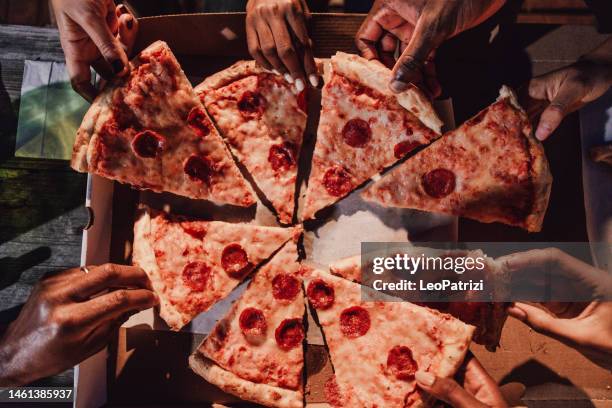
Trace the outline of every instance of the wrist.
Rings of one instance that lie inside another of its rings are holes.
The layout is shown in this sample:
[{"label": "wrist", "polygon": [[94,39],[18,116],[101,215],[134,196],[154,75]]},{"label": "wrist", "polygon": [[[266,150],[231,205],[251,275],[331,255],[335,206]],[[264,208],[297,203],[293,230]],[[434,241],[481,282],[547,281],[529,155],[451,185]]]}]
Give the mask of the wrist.
[{"label": "wrist", "polygon": [[0,387],[9,387],[20,386],[28,383],[29,381],[26,375],[19,370],[16,364],[14,357],[18,351],[11,349],[11,347],[5,344],[4,345],[0,339]]},{"label": "wrist", "polygon": [[612,86],[612,59],[606,56],[586,54],[579,59],[576,63],[577,67],[587,72],[590,77],[596,76],[609,85]]}]

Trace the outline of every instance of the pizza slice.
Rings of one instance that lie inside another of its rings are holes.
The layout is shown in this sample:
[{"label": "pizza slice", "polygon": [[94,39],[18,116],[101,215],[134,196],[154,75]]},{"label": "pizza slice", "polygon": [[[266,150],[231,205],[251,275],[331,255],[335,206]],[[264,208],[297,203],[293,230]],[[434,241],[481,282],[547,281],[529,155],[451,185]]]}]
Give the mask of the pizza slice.
[{"label": "pizza slice", "polygon": [[325,73],[325,85],[322,92],[322,107],[316,144],[312,161],[312,167],[301,216],[305,220],[314,218],[317,211],[338,201],[369,179],[395,163],[417,147],[428,144],[439,136],[442,124],[426,96],[413,86],[401,94],[394,94],[387,88],[392,72],[377,61],[370,61],[358,56],[339,52],[330,60]]},{"label": "pizza slice", "polygon": [[497,101],[455,130],[447,134],[438,141],[409,159],[369,187],[363,194],[364,199],[389,207],[412,208],[426,211],[458,215],[486,223],[495,222],[521,227],[531,232],[540,231],[548,203],[552,180],[543,146],[534,138],[528,118],[518,103],[514,94],[509,88],[503,87]]},{"label": "pizza slice", "polygon": [[[322,271],[311,269],[305,272],[306,293],[310,304],[314,309],[329,351],[334,373],[325,387],[328,403],[338,407],[376,407],[394,408],[428,406],[427,397],[419,392],[414,377],[416,371],[428,371],[439,377],[452,377],[461,364],[468,349],[474,328],[449,315],[395,299],[362,302],[362,290],[367,289],[360,285]],[[355,360],[359,362],[356,370]]]},{"label": "pizza slice", "polygon": [[77,171],[94,173],[106,178],[129,184],[138,189],[147,189],[159,192],[165,191],[196,199],[207,199],[222,204],[249,206],[256,202],[250,187],[241,174],[223,141],[215,129],[172,52],[165,42],[157,41],[140,53],[130,64],[130,72],[127,76],[113,80],[96,99],[86,114],[78,131],[74,146],[71,165]]},{"label": "pizza slice", "polygon": [[305,308],[300,265],[295,241],[290,241],[265,265],[255,274],[247,289],[225,317],[218,322],[211,333],[190,357],[190,367],[207,381],[234,395],[246,400],[272,407],[293,408],[303,407],[303,387],[302,374],[304,365],[303,342],[305,335]]},{"label": "pizza slice", "polygon": [[[416,304],[450,314],[460,320],[475,327],[473,342],[487,346],[489,350],[494,351],[499,344],[503,327],[508,315],[507,311],[508,303],[500,302],[465,301],[467,302],[422,302]],[[365,282],[362,277],[361,256],[357,255],[338,260],[329,265],[330,272],[335,275],[354,282],[370,286],[371,282]],[[502,274],[500,267],[493,259],[486,257],[485,268],[482,273],[490,278],[497,274]],[[481,251],[472,251],[467,254],[463,252],[464,256],[468,256],[474,259],[485,254]],[[470,296],[469,290],[461,293],[469,300]],[[415,247],[417,257],[420,251]]]},{"label": "pizza slice", "polygon": [[201,221],[184,218],[145,208],[140,213],[134,227],[133,264],[142,268],[148,275],[154,290],[160,298],[160,315],[173,330],[179,330],[196,316],[224,298],[261,263],[272,256],[283,244],[301,233],[301,228],[284,228],[259,226],[241,223],[229,223],[217,221]]},{"label": "pizza slice", "polygon": [[282,223],[290,224],[293,218],[298,164],[307,118],[306,89],[298,94],[284,78],[260,67],[253,61],[240,61],[229,68],[210,76],[195,89],[221,133],[228,143],[233,153],[252,175],[255,182],[277,212]]}]

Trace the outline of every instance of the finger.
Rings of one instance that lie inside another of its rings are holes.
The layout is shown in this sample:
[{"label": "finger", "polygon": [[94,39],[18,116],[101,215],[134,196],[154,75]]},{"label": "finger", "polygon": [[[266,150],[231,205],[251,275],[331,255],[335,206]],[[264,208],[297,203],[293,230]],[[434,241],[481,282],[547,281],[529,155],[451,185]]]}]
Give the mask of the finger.
[{"label": "finger", "polygon": [[293,82],[292,76],[288,75],[286,67],[282,62],[278,55],[275,41],[273,33],[271,29],[266,22],[261,19],[257,19],[255,23],[257,35],[258,35],[259,41],[263,56],[267,62],[269,66],[276,70],[282,74],[287,74],[285,77],[289,82]]},{"label": "finger", "polygon": [[421,16],[418,20],[407,46],[398,60],[392,72],[393,78],[390,84],[390,89],[395,92],[401,92],[407,89],[410,83],[417,83],[422,81],[423,77],[423,65],[429,56],[438,46],[447,35],[446,27],[440,25],[444,23],[440,16],[445,2],[428,2]]},{"label": "finger", "polygon": [[415,376],[416,382],[419,387],[429,394],[451,405],[455,408],[486,408],[487,406],[476,399],[452,379],[446,378],[438,378],[430,372],[418,371]]},{"label": "finger", "polygon": [[546,311],[537,307],[525,303],[517,302],[508,309],[508,313],[512,316],[528,325],[538,332],[558,338],[562,338],[575,339],[576,328],[571,319],[563,319],[557,318]]},{"label": "finger", "polygon": [[110,80],[114,77],[114,73],[112,68],[108,62],[100,54],[95,60],[91,62],[91,66],[98,74],[102,78],[106,81]]},{"label": "finger", "polygon": [[477,359],[476,357],[469,353],[464,370],[464,381],[463,383],[466,391],[475,397],[475,398],[488,406],[500,407],[504,407],[507,405],[503,395],[497,384]]},{"label": "finger", "polygon": [[246,23],[246,28],[247,42],[248,48],[250,55],[254,58],[257,63],[266,69],[273,69],[273,68],[263,55],[259,41],[259,38],[257,32],[254,27],[253,19],[251,16],[247,16]]},{"label": "finger", "polygon": [[543,141],[549,137],[558,127],[566,115],[575,109],[576,99],[577,93],[566,84],[563,84],[560,88],[548,107],[543,111],[535,134],[538,139]]},{"label": "finger", "polygon": [[131,315],[143,310],[145,310],[155,306],[159,303],[157,295],[152,291],[145,289],[118,289],[92,299],[81,304],[82,308],[81,314],[84,324],[117,320],[123,317],[127,313]]},{"label": "finger", "polygon": [[150,288],[150,282],[145,272],[140,268],[131,266],[111,264],[106,264],[98,267],[90,267],[88,273],[83,273],[81,277],[75,277],[75,281],[68,290],[68,295],[78,301],[89,299],[92,296],[113,288]]},{"label": "finger", "polygon": [[313,87],[317,87],[319,83],[319,79],[314,58],[312,47],[312,41],[310,40],[306,25],[304,10],[297,10],[292,8],[290,12],[287,15],[287,21],[291,29],[300,43],[302,50],[302,54],[303,70],[306,76]]},{"label": "finger", "polygon": [[380,41],[380,60],[386,67],[392,68],[395,63],[394,55],[397,48],[397,44],[398,40],[392,33],[387,33],[383,35]]},{"label": "finger", "polygon": [[284,65],[295,82],[296,88],[300,93],[305,87],[305,75],[299,60],[297,52],[292,42],[292,38],[284,21],[278,18],[272,18],[269,22],[269,24],[273,34],[277,54]]},{"label": "finger", "polygon": [[107,26],[111,29],[112,34],[116,36],[118,34],[119,26],[118,16],[116,12],[116,8],[114,2],[115,1],[107,1],[107,11],[106,18]]},{"label": "finger", "polygon": [[[99,18],[99,16],[85,15],[79,17],[78,23],[92,40],[102,55],[112,68],[112,72],[116,75],[121,75],[127,73],[128,61],[126,53],[108,25],[106,18]],[[116,15],[113,11],[112,15]]]},{"label": "finger", "polygon": [[75,91],[90,103],[94,100],[98,92],[91,82],[91,71],[89,65],[82,61],[77,61],[66,53],[66,62],[72,87]]},{"label": "finger", "polygon": [[358,31],[355,41],[356,46],[361,56],[369,60],[378,59],[379,57],[377,49],[377,45],[385,32],[381,25],[375,20],[372,11],[365,20]]},{"label": "finger", "polygon": [[119,40],[128,56],[132,55],[133,48],[135,44],[136,39],[139,27],[139,22],[133,15],[129,14],[123,14],[119,19]]}]

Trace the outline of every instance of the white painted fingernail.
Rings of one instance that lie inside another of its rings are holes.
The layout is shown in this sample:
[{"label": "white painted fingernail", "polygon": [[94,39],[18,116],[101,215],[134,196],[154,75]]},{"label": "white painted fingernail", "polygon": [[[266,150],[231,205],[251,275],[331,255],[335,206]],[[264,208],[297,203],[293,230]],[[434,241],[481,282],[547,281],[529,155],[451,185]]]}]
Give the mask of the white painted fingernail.
[{"label": "white painted fingernail", "polygon": [[435,377],[432,373],[421,371],[417,371],[415,374],[415,379],[418,383],[429,387],[433,385],[435,381]]},{"label": "white painted fingernail", "polygon": [[304,90],[305,89],[305,85],[303,80],[302,79],[298,79],[295,81],[295,85],[298,92],[300,92]]},{"label": "white painted fingernail", "polygon": [[285,80],[289,83],[291,84],[295,83],[294,82],[293,76],[292,78],[291,75],[287,73],[287,74],[284,75]]},{"label": "white painted fingernail", "polygon": [[317,75],[314,74],[310,74],[309,77],[310,84],[314,87],[318,87],[319,83],[319,79]]}]

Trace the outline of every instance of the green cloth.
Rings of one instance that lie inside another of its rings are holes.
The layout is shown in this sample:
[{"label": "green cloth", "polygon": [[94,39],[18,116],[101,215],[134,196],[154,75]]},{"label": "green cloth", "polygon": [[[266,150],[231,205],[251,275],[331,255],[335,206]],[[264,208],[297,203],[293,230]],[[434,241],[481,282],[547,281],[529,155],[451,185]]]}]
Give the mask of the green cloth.
[{"label": "green cloth", "polygon": [[72,90],[65,68],[63,63],[37,61],[26,61],[25,66],[20,103],[16,143],[16,157],[23,157],[69,160],[70,159],[76,132],[89,105],[84,99]]}]

